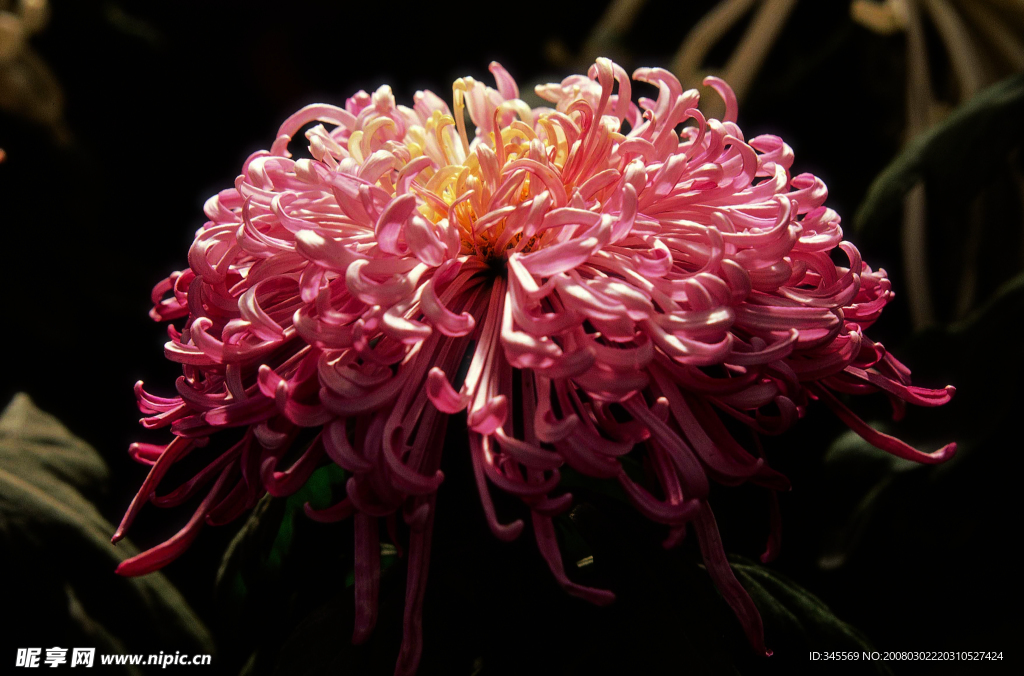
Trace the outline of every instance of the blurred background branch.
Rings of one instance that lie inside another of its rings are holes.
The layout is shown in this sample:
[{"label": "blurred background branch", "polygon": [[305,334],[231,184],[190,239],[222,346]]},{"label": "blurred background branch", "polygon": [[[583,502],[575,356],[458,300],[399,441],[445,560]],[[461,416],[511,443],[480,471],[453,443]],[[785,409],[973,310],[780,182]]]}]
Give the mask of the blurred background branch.
[{"label": "blurred background branch", "polygon": [[46,128],[58,143],[68,143],[69,133],[63,116],[64,100],[60,85],[50,68],[32,47],[30,38],[44,29],[48,21],[50,9],[47,0],[1,0],[0,5],[0,108]]}]

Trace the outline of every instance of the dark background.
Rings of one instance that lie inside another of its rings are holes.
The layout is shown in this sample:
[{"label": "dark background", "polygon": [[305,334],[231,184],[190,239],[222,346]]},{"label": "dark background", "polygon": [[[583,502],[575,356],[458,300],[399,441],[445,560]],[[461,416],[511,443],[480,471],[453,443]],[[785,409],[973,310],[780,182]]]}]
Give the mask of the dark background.
[{"label": "dark background", "polygon": [[[606,3],[424,3],[414,6],[383,2],[175,2],[55,0],[49,26],[30,42],[64,88],[64,135],[5,111],[0,114],[0,207],[3,225],[0,400],[22,390],[100,451],[111,469],[111,482],[97,505],[116,524],[146,472],[126,456],[131,441],[161,439],[140,429],[131,386],[142,378],[155,393],[170,393],[178,370],[161,356],[165,330],[148,319],[150,288],[183,265],[207,197],[230,185],[246,156],[271,144],[280,121],[307,102],[343,103],[347,95],[388,82],[401,104],[425,86],[447,99],[451,81],[463,74],[490,82],[486,64],[498,59],[524,88],[575,72],[545,56],[553,39],[576,53]],[[843,428],[820,406],[790,434],[770,441],[769,458],[796,486],[782,501],[785,546],[772,567],[822,599],[839,618],[858,628],[878,650],[1003,650],[1007,662],[975,665],[894,664],[894,673],[1009,673],[1020,633],[1017,479],[1022,462],[1012,414],[1017,402],[1019,319],[1000,317],[973,334],[945,330],[956,318],[949,304],[959,273],[955,232],[976,195],[947,195],[935,211],[936,287],[941,327],[913,337],[901,277],[897,224],[862,244],[853,233],[853,216],[874,177],[896,156],[904,140],[903,39],[877,36],[850,22],[845,2],[805,3],[792,16],[739,113],[746,134],[778,133],[796,150],[796,170],[820,175],[866,261],[888,269],[898,295],[871,333],[913,367],[920,385],[958,385],[958,400],[941,411],[912,411],[900,434],[930,450],[953,438],[972,442],[948,468],[893,473],[885,462],[826,462],[826,450]],[[426,616],[425,673],[647,673],[718,672],[717,662],[688,661],[702,646],[682,634],[722,602],[697,579],[692,589],[672,580],[671,565],[693,559],[692,544],[673,556],[659,553],[660,530],[642,525],[592,494],[594,539],[610,564],[593,574],[621,595],[615,610],[597,610],[563,597],[527,536],[511,546],[495,542],[484,526],[466,458],[455,439],[446,455]],[[379,636],[363,649],[348,648],[351,606],[343,597],[344,575],[314,556],[300,588],[339,602],[327,609],[302,606],[316,621],[291,607],[276,634],[231,616],[211,592],[219,560],[236,526],[204,530],[190,552],[165,570],[213,632],[220,652],[211,673],[237,673],[258,639],[296,662],[295,673],[391,673],[400,627],[402,578],[386,580]],[[617,52],[625,66],[665,65],[707,3],[650,1]],[[755,560],[766,536],[767,502],[754,489],[723,489],[712,496],[728,550]],[[131,533],[139,546],[152,546],[179,528],[184,514],[147,509]],[[1019,194],[995,199],[989,219],[1009,224],[1001,248],[1021,252]],[[766,673],[779,668],[843,674],[835,665],[810,666],[803,654],[771,662],[740,656],[741,673]],[[1004,256],[983,267],[977,306],[1020,270],[1017,258]],[[295,535],[328,551],[343,550],[350,528],[301,523]],[[727,611],[707,620],[724,646],[740,654],[746,649]],[[885,401],[859,404],[865,419],[882,420]],[[880,482],[886,484],[866,514],[856,509]],[[788,644],[778,631],[768,623],[768,644]],[[512,503],[498,502],[504,516],[522,516]],[[711,56],[723,61],[734,34]]]}]

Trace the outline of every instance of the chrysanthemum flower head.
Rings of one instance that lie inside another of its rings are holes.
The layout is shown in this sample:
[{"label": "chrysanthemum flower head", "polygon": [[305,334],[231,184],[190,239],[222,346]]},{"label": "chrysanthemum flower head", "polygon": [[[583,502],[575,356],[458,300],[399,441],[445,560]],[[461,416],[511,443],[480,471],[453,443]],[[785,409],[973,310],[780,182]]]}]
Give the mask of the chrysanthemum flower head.
[{"label": "chrysanthemum flower head", "polygon": [[[871,269],[842,235],[839,216],[825,205],[827,187],[811,174],[792,175],[793,151],[777,136],[745,137],[736,123],[736,100],[724,81],[705,80],[726,102],[725,120],[704,119],[697,97],[661,68],[639,68],[632,77],[657,95],[634,102],[629,75],[605,58],[587,73],[536,89],[553,107],[532,109],[520,99],[516,83],[498,63],[490,64],[497,89],[467,77],[454,82],[452,107],[430,91],[418,92],[411,108],[397,104],[389,87],[354,95],[343,106],[309,105],[285,121],[270,149],[250,156],[232,187],[209,199],[186,269],[155,287],[153,318],[185,322],[169,329],[166,357],[183,365],[175,397],[161,398],[135,387],[146,428],[169,427],[175,438],[167,445],[133,444],[131,453],[153,467],[114,537],[121,537],[145,502],[171,507],[204,492],[200,507],[179,535],[123,563],[118,572],[132,576],[158,569],[182,553],[204,523],[224,524],[238,517],[265,495],[291,495],[321,465],[334,462],[347,472],[346,496],[334,506],[306,511],[316,521],[355,518],[356,641],[365,639],[376,621],[380,520],[408,545],[407,610],[397,673],[413,673],[421,651],[420,618],[444,438],[450,416],[464,411],[472,466],[486,519],[497,538],[512,540],[524,531],[524,521],[499,522],[490,495],[495,488],[521,498],[541,554],[566,591],[599,604],[613,601],[612,593],[575,584],[564,571],[551,517],[571,507],[573,496],[559,490],[560,468],[618,483],[641,514],[667,526],[666,547],[678,543],[692,524],[709,572],[757,648],[765,651],[758,612],[728,566],[707,497],[710,481],[787,489],[788,481],[728,432],[728,418],[759,434],[781,434],[804,414],[811,399],[820,399],[867,440],[901,457],[934,464],[952,455],[955,445],[925,454],[868,427],[836,395],[885,392],[901,414],[904,402],[930,406],[947,402],[954,391],[914,388],[904,365],[863,334],[893,295],[884,271]],[[209,458],[205,469],[169,494],[156,493],[169,468],[190,452]],[[625,455],[647,463],[654,481],[639,484],[622,468]],[[280,460],[307,427],[317,435],[286,468]],[[303,128],[311,158],[293,160],[287,148]],[[229,427],[244,431],[235,444],[217,442]]]}]

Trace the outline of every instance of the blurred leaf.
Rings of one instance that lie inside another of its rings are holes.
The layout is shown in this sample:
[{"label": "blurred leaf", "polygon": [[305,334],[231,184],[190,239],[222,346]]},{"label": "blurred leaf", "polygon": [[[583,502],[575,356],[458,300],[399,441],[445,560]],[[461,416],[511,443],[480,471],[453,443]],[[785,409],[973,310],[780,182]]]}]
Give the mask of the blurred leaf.
[{"label": "blurred leaf", "polygon": [[[916,411],[901,424],[901,436],[925,448],[934,448],[953,439],[958,443],[957,455],[944,464],[930,468],[896,458],[875,448],[849,430],[835,440],[824,457],[823,495],[830,517],[821,526],[819,566],[830,571],[847,565],[854,553],[869,548],[868,535],[873,543],[900,516],[920,510],[920,501],[935,492],[943,483],[967,486],[958,491],[958,499],[966,500],[964,490],[979,490],[963,477],[971,456],[1002,445],[1015,428],[1022,397],[1016,385],[1024,373],[1024,353],[1014,349],[999,350],[996,357],[991,350],[977,347],[992,344],[1002,336],[1017,336],[1024,330],[1024,273],[1005,283],[985,304],[960,321],[943,328],[936,327],[916,334],[904,350],[929,370],[943,364],[959,391],[951,404],[940,411]],[[888,432],[887,423],[872,422],[873,427]],[[993,368],[993,358],[998,359],[998,368]],[[977,462],[992,462],[981,457]]]},{"label": "blurred leaf", "polygon": [[995,335],[1003,335],[1006,331],[1019,327],[1024,321],[1024,272],[1002,285],[991,299],[962,320],[949,326],[948,331],[955,336],[965,338],[969,341],[978,340]]},{"label": "blurred leaf", "polygon": [[[654,625],[669,627],[680,649],[672,669],[674,673],[758,673],[768,669],[780,673],[802,673],[806,671],[808,650],[856,651],[873,650],[863,635],[839,618],[819,599],[774,570],[741,557],[729,556],[738,580],[750,594],[762,616],[767,644],[775,652],[771,658],[763,658],[752,651],[735,616],[712,582],[703,565],[695,565],[695,543],[691,532],[690,550],[659,551],[625,523],[615,524],[606,513],[590,504],[580,504],[564,519],[558,520],[565,563],[571,577],[588,585],[594,582],[581,576],[597,573],[601,566],[612,573],[609,585],[621,598],[614,604],[640,635],[655,635]],[[887,669],[865,663],[844,666],[829,673],[888,673]],[[593,553],[593,564],[574,572],[571,562],[577,552],[584,549]],[[665,672],[663,667],[649,673]]]},{"label": "blurred leaf", "polygon": [[[847,430],[831,444],[824,457],[824,463],[842,468],[838,470],[845,476],[866,474],[876,474],[892,472],[903,472],[924,467],[919,463],[899,457],[875,447],[852,430]],[[891,425],[885,422],[871,422],[871,427],[883,433],[891,433],[890,429]]]},{"label": "blurred leaf", "polygon": [[[836,516],[822,534],[823,549],[817,564],[823,569],[830,570],[841,567],[860,542],[886,493],[897,482],[899,474],[923,468],[920,464],[894,456],[873,446],[850,429],[833,442],[824,456],[824,475],[821,480],[835,487],[829,494],[830,511]],[[874,422],[870,426],[887,433],[889,424]]]},{"label": "blurred leaf", "polygon": [[317,469],[301,489],[286,499],[276,499],[268,494],[262,498],[226,550],[217,574],[216,587],[218,595],[241,613],[259,604],[250,602],[248,596],[252,590],[258,590],[257,597],[267,593],[275,593],[273,587],[291,552],[297,519],[304,518],[303,505],[308,501],[314,508],[322,508],[331,504],[336,489],[344,484],[346,477],[344,470],[332,463]]},{"label": "blurred leaf", "polygon": [[250,514],[243,526],[234,537],[226,550],[216,577],[216,591],[220,601],[239,607],[244,603],[251,587],[266,568],[269,555],[285,517],[285,500],[274,500],[269,494],[264,496]]},{"label": "blurred leaf", "polygon": [[[117,564],[139,551],[126,540],[115,546],[109,541],[114,528],[77,489],[97,485],[106,475],[106,468],[97,452],[68,431],[57,419],[37,409],[27,395],[18,393],[0,417],[0,538],[6,555],[0,563],[0,575],[18,584],[5,584],[6,608],[24,607],[22,619],[13,630],[23,645],[88,638],[98,646],[120,647],[133,652],[174,649],[213,653],[213,645],[207,630],[182,597],[161,573],[126,580],[114,574]],[[20,595],[26,600],[20,607],[12,597]]]},{"label": "blurred leaf", "polygon": [[[347,475],[343,469],[331,463],[316,470],[302,488],[286,499],[265,495],[251,513],[226,550],[216,577],[215,591],[220,610],[239,644],[228,648],[246,656],[240,674],[266,674],[276,662],[280,641],[293,624],[306,614],[311,604],[320,604],[328,591],[320,584],[323,579],[344,580],[346,570],[351,577],[352,559],[337,552],[338,527],[312,522],[304,516],[303,507],[306,502],[319,509],[328,506],[341,496]],[[394,556],[381,557],[385,568],[394,560]]]},{"label": "blurred leaf", "polygon": [[22,478],[31,482],[38,487],[46,486],[55,478],[64,483],[81,490],[95,489],[108,480],[108,471],[102,459],[90,446],[67,430],[57,419],[35,407],[27,395],[20,393],[15,396],[0,417],[0,462],[5,469],[17,468],[16,473]]},{"label": "blurred leaf", "polygon": [[[818,564],[829,571],[845,565],[871,529],[883,528],[895,515],[915,510],[924,485],[946,480],[956,482],[968,457],[988,446],[1000,444],[1015,427],[1022,396],[1016,385],[1024,374],[1024,352],[1014,349],[991,350],[978,347],[995,344],[1003,336],[1019,336],[1024,329],[1024,272],[1002,285],[990,299],[962,320],[944,327],[935,327],[915,334],[903,350],[928,372],[940,366],[959,389],[952,403],[938,411],[915,410],[900,426],[900,436],[922,448],[935,448],[952,440],[958,443],[957,455],[948,462],[931,468],[897,458],[875,448],[850,430],[836,438],[825,455],[823,483],[829,487],[822,493],[830,516],[821,526],[821,551]],[[891,425],[884,422],[871,422],[872,426],[886,433]]]},{"label": "blurred leaf", "polygon": [[[829,651],[854,651],[858,654],[874,649],[862,634],[835,616],[821,600],[777,572],[738,557],[730,557],[737,577],[750,594],[761,613],[766,629],[766,638],[770,646],[788,662],[787,656],[798,657],[806,663],[806,650]],[[857,673],[890,674],[882,662],[862,662]],[[835,673],[830,663],[829,673]]]},{"label": "blurred leaf", "polygon": [[1016,420],[1024,394],[1018,385],[1024,376],[1024,351],[1014,348],[1016,337],[1024,333],[1024,273],[1020,273],[1000,286],[984,304],[959,321],[944,327],[937,327],[914,334],[903,351],[913,358],[915,373],[924,365],[923,372],[929,370],[947,373],[948,381],[956,385],[958,392],[950,404],[936,411],[916,412],[905,424],[914,424],[919,438],[945,442],[943,438],[954,434],[959,448],[954,459],[935,468],[940,475],[952,470],[973,448],[991,439],[999,427],[1012,425]]},{"label": "blurred leaf", "polygon": [[930,192],[942,193],[948,191],[958,196],[971,195],[987,182],[992,173],[1006,166],[1004,160],[1013,149],[1020,146],[1024,133],[1024,74],[1018,74],[986,89],[958,107],[941,123],[911,141],[903,152],[875,179],[854,219],[856,230],[865,238],[875,237],[901,208],[904,195],[919,182],[925,181]]}]

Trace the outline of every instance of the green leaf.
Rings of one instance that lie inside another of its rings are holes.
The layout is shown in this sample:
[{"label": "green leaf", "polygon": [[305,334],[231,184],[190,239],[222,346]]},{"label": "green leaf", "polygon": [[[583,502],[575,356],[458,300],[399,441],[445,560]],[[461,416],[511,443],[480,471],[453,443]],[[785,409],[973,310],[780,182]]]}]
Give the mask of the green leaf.
[{"label": "green leaf", "polygon": [[268,560],[285,518],[285,500],[275,500],[269,494],[264,496],[250,514],[245,523],[232,540],[225,553],[216,576],[215,586],[219,601],[237,610],[241,608],[259,575],[270,567]]},{"label": "green leaf", "polygon": [[[322,603],[326,590],[320,581],[352,577],[352,558],[337,551],[341,541],[338,531],[343,524],[326,525],[313,522],[305,517],[303,506],[308,501],[314,508],[323,509],[341,497],[347,474],[342,468],[330,463],[314,471],[304,486],[288,498],[263,497],[228,546],[217,574],[215,589],[219,608],[227,622],[236,628],[239,645],[226,648],[248,656],[241,674],[265,674],[275,662],[281,636],[297,618],[304,615],[311,604]],[[390,566],[395,556],[382,556],[382,569]]]},{"label": "green leaf", "polygon": [[303,507],[307,501],[315,508],[324,508],[331,503],[338,488],[344,485],[347,475],[343,469],[332,463],[317,469],[302,488],[286,499],[276,499],[268,494],[262,498],[226,550],[217,574],[216,587],[219,598],[240,613],[254,605],[247,597],[253,589],[260,588],[261,593],[268,592],[281,573],[292,549],[297,519],[304,518]]},{"label": "green leaf", "polygon": [[[817,563],[822,569],[831,570],[844,566],[850,556],[860,544],[879,511],[890,505],[892,494],[899,494],[917,475],[933,473],[938,469],[894,456],[875,447],[850,429],[835,439],[823,457],[824,471],[820,480],[827,485],[829,521],[821,533],[822,549]],[[892,424],[886,421],[872,421],[870,426],[882,432],[892,433]],[[922,433],[928,440],[920,446],[933,447],[942,444],[932,439],[935,432],[928,430]]]},{"label": "green leaf", "polygon": [[110,541],[114,528],[78,488],[98,487],[106,476],[106,467],[96,451],[68,431],[57,419],[37,409],[27,395],[18,393],[0,417],[0,539],[5,556],[0,562],[0,574],[6,582],[4,595],[22,594],[29,602],[18,607],[25,608],[22,619],[13,630],[19,640],[50,641],[94,638],[93,646],[121,647],[132,652],[174,649],[213,653],[213,643],[206,629],[184,599],[161,573],[126,580],[113,573],[118,564],[139,551],[127,540],[115,547]]},{"label": "green leaf", "polygon": [[901,207],[904,195],[922,180],[931,192],[940,193],[948,191],[958,195],[971,194],[986,183],[991,175],[1005,166],[1004,160],[1013,149],[1020,146],[1024,133],[1024,74],[1018,74],[988,88],[958,107],[941,123],[914,139],[898,157],[875,179],[854,219],[855,229],[865,238],[878,235]]},{"label": "green leaf", "polygon": [[[874,648],[860,632],[841,620],[819,599],[779,573],[739,557],[730,557],[733,570],[758,607],[765,625],[766,641],[783,663],[795,665],[802,662],[805,669],[807,662],[807,650],[826,651],[853,651],[859,655]],[[861,662],[857,673],[890,674],[882,662]]]}]

